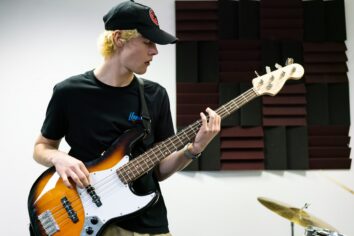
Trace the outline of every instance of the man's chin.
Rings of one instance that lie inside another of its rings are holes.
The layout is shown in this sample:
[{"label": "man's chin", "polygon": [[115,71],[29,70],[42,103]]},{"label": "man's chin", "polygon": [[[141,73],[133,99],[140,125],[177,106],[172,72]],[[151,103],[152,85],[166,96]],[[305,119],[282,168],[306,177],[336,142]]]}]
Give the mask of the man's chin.
[{"label": "man's chin", "polygon": [[140,75],[141,75],[146,73],[147,69],[143,70],[136,71],[133,73]]}]

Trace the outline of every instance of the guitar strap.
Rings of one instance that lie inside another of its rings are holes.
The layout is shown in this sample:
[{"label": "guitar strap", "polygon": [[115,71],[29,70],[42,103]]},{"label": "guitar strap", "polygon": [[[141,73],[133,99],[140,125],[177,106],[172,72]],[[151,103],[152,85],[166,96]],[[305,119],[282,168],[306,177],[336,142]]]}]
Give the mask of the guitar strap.
[{"label": "guitar strap", "polygon": [[148,110],[144,94],[144,83],[143,79],[137,77],[137,79],[139,83],[139,91],[141,107],[141,111],[140,111],[142,119],[142,123],[144,127],[145,131],[145,134],[144,139],[148,138],[147,137],[151,132],[151,118],[149,113]]}]

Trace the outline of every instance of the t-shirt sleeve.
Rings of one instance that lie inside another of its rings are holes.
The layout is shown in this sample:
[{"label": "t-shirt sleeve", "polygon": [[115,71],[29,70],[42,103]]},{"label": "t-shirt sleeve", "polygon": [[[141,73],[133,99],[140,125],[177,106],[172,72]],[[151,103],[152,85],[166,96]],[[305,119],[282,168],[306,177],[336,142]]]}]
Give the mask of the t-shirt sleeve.
[{"label": "t-shirt sleeve", "polygon": [[63,93],[63,89],[60,89],[58,85],[56,85],[53,90],[53,93],[48,105],[44,122],[41,129],[41,132],[44,137],[50,139],[57,140],[65,136],[67,129],[68,123],[67,125],[66,112],[67,111],[66,106],[65,97]]},{"label": "t-shirt sleeve", "polygon": [[161,99],[161,103],[159,115],[157,124],[156,125],[156,132],[155,141],[158,142],[162,141],[171,136],[175,134],[171,113],[170,106],[169,98],[167,93],[165,89],[164,88],[162,94]]}]

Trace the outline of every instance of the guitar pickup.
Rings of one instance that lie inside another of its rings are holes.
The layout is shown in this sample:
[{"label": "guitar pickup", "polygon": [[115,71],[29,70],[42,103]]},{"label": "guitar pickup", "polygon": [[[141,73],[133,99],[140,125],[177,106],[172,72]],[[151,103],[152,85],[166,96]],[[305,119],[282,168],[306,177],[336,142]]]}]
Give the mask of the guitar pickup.
[{"label": "guitar pickup", "polygon": [[99,196],[96,194],[95,189],[95,188],[90,185],[86,187],[86,190],[91,197],[93,202],[95,203],[97,207],[98,207],[102,206],[102,203]]},{"label": "guitar pickup", "polygon": [[77,214],[73,209],[71,205],[71,204],[66,197],[63,197],[61,200],[62,204],[66,211],[69,217],[72,221],[73,223],[77,223],[79,219],[78,218]]}]

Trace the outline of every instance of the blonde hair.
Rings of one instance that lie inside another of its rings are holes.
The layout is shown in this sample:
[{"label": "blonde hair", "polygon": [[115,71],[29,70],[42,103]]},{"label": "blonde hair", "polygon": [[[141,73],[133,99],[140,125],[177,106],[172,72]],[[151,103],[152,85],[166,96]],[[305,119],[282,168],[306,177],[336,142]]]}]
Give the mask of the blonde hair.
[{"label": "blonde hair", "polygon": [[[101,55],[105,58],[107,58],[113,55],[113,54],[116,50],[117,49],[113,39],[113,33],[116,31],[104,31],[99,37],[98,41],[98,45]],[[133,38],[140,36],[140,33],[135,29],[131,30],[121,30],[121,38],[124,42],[128,41]]]}]

